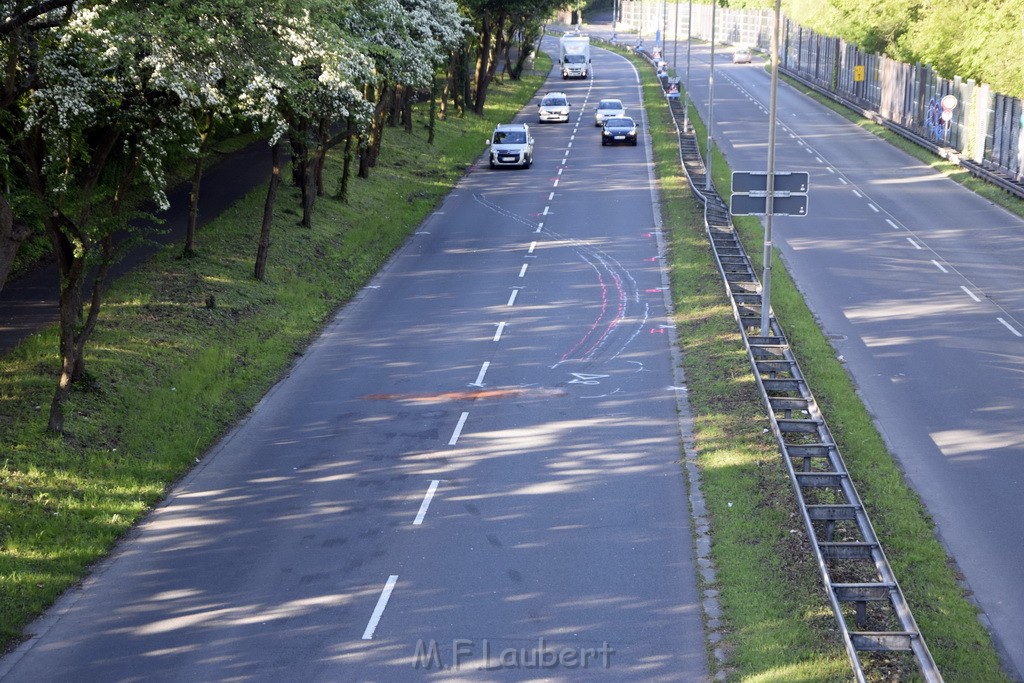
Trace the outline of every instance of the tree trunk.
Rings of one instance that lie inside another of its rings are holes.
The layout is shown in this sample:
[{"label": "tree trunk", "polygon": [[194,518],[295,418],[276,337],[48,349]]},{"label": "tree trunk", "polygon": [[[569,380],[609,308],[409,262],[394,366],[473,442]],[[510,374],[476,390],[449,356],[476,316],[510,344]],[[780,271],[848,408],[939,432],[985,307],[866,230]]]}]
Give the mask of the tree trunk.
[{"label": "tree trunk", "polygon": [[358,177],[365,179],[369,178],[370,162],[370,153],[368,141],[362,141],[359,148],[359,158]]},{"label": "tree trunk", "polygon": [[4,192],[0,192],[0,292],[2,292],[4,285],[11,270],[21,244],[27,240],[31,233],[29,226],[16,218]]},{"label": "tree trunk", "polygon": [[517,59],[511,73],[512,80],[519,80],[522,76],[526,63],[529,59],[532,51],[535,38],[532,32],[528,32],[519,43]]},{"label": "tree trunk", "polygon": [[485,13],[482,18],[482,26],[477,64],[476,87],[473,102],[473,111],[478,115],[482,115],[489,81],[492,40],[492,29],[490,17]]},{"label": "tree trunk", "polygon": [[[493,81],[498,72],[500,57],[506,53],[505,27],[506,17],[502,13],[494,23],[492,31],[493,39],[493,44],[488,67],[488,85]],[[502,65],[503,70],[506,65]]]},{"label": "tree trunk", "polygon": [[435,127],[437,116],[438,81],[436,75],[432,80],[430,96],[428,122],[428,144],[433,146],[435,138]]},{"label": "tree trunk", "polygon": [[83,291],[87,275],[88,257],[95,247],[66,216],[55,211],[45,221],[45,226],[55,250],[60,277],[59,300],[59,341],[61,368],[58,384],[51,402],[47,430],[53,433],[63,433],[65,421],[63,407],[70,394],[72,385],[85,374],[84,347],[96,325],[106,281],[114,257],[113,234],[109,233],[103,238],[100,265],[94,278],[88,316],[83,319]]},{"label": "tree trunk", "polygon": [[208,111],[205,115],[202,126],[198,132],[199,138],[199,145],[196,155],[191,181],[190,200],[184,247],[184,256],[189,257],[196,254],[196,237],[198,229],[198,212],[200,185],[204,168],[204,162],[212,136],[213,120],[213,113]]},{"label": "tree trunk", "polygon": [[402,122],[401,118],[403,110],[402,103],[407,91],[407,87],[400,85],[396,85],[394,89],[394,93],[391,99],[390,106],[390,113],[388,125],[392,127],[398,127]]},{"label": "tree trunk", "polygon": [[300,189],[302,213],[300,224],[308,228],[312,226],[312,213],[316,195],[316,165],[317,161],[308,143],[309,122],[303,122],[299,125],[293,125],[289,131],[289,139],[292,150],[292,168],[293,180]]},{"label": "tree trunk", "polygon": [[268,187],[254,270],[254,277],[260,281],[265,281],[266,267],[270,245],[270,235],[273,217],[273,211],[277,193],[281,178],[280,157],[280,141],[276,141],[271,147],[272,172]]},{"label": "tree trunk", "polygon": [[321,150],[317,152],[315,168],[315,175],[316,197],[322,197],[325,195],[323,177],[326,158],[326,150]]},{"label": "tree trunk", "polygon": [[403,113],[402,113],[405,131],[410,134],[413,132],[413,102],[415,93],[408,89],[402,102],[403,106]]},{"label": "tree trunk", "polygon": [[379,157],[385,125],[385,113],[392,104],[395,97],[395,88],[386,86],[381,89],[381,100],[378,104],[375,118],[374,118],[372,135],[369,142],[369,161],[370,167],[375,167]]},{"label": "tree trunk", "polygon": [[[344,203],[348,203],[349,195],[349,185],[353,155],[353,146],[358,137],[350,132],[347,137],[344,151],[343,168],[339,183],[337,198]],[[353,126],[353,121],[350,117],[349,122],[349,131],[351,131]]]},{"label": "tree trunk", "polygon": [[471,108],[473,103],[472,94],[473,71],[474,65],[471,56],[468,51],[463,54],[463,69],[461,70],[462,86],[462,101],[460,107],[460,113]]},{"label": "tree trunk", "polygon": [[301,223],[302,227],[311,228],[313,211],[316,197],[316,175],[315,170],[318,160],[314,157],[308,158],[303,162],[304,167],[303,176],[304,184],[302,188],[302,216]]}]

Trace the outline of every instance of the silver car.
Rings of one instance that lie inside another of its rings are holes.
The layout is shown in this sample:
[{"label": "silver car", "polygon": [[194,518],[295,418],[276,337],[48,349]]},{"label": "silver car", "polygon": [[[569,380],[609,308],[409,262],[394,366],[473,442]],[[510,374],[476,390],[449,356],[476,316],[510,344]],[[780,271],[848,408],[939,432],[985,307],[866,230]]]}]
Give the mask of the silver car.
[{"label": "silver car", "polygon": [[539,122],[568,122],[569,118],[570,105],[567,96],[561,92],[549,92],[542,99],[538,106]]},{"label": "silver car", "polygon": [[625,116],[626,111],[620,99],[601,99],[595,109],[594,118],[595,126],[602,126],[607,119]]},{"label": "silver car", "polygon": [[752,53],[750,49],[744,48],[737,48],[732,55],[732,64],[748,64],[752,63]]},{"label": "silver car", "polygon": [[499,124],[495,129],[489,142],[489,164],[492,169],[501,166],[508,166],[530,168],[533,158],[533,150],[534,140],[531,135],[527,124],[523,123],[515,124]]}]

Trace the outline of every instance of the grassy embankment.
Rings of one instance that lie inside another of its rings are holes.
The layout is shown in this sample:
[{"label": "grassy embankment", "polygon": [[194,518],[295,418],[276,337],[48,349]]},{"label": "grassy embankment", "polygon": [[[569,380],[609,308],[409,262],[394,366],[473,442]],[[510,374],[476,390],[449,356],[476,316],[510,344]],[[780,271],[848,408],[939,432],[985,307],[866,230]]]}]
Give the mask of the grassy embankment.
[{"label": "grassy embankment", "polygon": [[[419,108],[413,134],[389,128],[380,160],[368,180],[352,179],[349,205],[327,196],[318,200],[312,229],[299,228],[299,201],[295,187],[283,186],[277,201],[267,282],[254,281],[252,271],[266,188],[259,187],[200,232],[198,257],[182,260],[178,244],[112,286],[87,355],[88,387],[78,387],[67,406],[66,436],[60,439],[44,432],[58,367],[56,329],[42,330],[2,360],[0,379],[0,553],[0,650],[18,638],[22,627],[76,580],[183,475],[224,432],[239,420],[282,375],[332,314],[359,290],[479,156],[495,122],[508,121],[541,85],[552,63],[543,55],[536,66],[544,74],[492,85],[485,116],[452,117],[438,124],[435,145],[426,145],[426,108]],[[325,186],[334,189],[341,169],[340,152],[329,157]]]},{"label": "grassy embankment", "polygon": [[[704,494],[712,521],[713,553],[724,616],[724,642],[730,679],[749,681],[847,681],[852,676],[797,513],[796,503],[777,450],[703,226],[702,209],[680,171],[676,138],[660,87],[648,65],[634,58],[642,73],[669,240],[674,301],[688,384]],[[852,383],[775,252],[772,303],[841,450],[887,554],[940,669],[948,681],[1005,681],[997,656],[934,532],[930,518],[885,446]],[[916,676],[909,657],[864,656],[871,681],[912,679]],[[735,222],[757,272],[762,268],[763,228],[756,218],[740,218]],[[723,196],[728,196],[731,170],[716,149],[712,165],[714,183]],[[706,139],[706,130],[691,107],[699,141]]]}]

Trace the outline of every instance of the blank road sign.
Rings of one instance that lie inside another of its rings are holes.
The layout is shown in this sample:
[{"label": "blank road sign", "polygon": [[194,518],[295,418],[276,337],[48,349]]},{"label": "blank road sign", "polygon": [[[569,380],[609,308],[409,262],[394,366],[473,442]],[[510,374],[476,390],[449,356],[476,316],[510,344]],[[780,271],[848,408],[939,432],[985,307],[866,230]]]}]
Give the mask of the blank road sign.
[{"label": "blank road sign", "polygon": [[[732,172],[732,191],[741,193],[758,191],[763,192],[767,191],[767,172]],[[789,173],[775,173],[774,192],[793,192],[806,193],[809,182],[809,172],[791,172]]]},{"label": "blank road sign", "polygon": [[[754,196],[743,194],[732,194],[730,211],[731,215],[767,215],[767,196]],[[807,195],[801,194],[795,194],[788,196],[775,196],[773,204],[773,215],[782,215],[805,216],[807,211]]]}]

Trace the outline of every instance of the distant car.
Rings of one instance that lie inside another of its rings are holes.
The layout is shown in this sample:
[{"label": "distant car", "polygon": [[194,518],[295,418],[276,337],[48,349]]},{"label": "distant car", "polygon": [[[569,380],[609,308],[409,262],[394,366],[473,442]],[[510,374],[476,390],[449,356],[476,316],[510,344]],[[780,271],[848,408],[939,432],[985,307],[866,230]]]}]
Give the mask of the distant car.
[{"label": "distant car", "polygon": [[489,142],[489,161],[491,169],[503,166],[515,166],[529,169],[532,163],[534,140],[531,135],[527,124],[523,123],[516,124],[499,124],[495,129]]},{"label": "distant car", "polygon": [[732,55],[732,63],[737,64],[746,63],[748,64],[752,62],[752,53],[750,49],[744,48],[737,48]]},{"label": "distant car", "polygon": [[549,92],[542,99],[538,106],[539,122],[568,122],[569,118],[570,105],[567,96],[561,92]]},{"label": "distant car", "polygon": [[638,127],[635,121],[630,117],[621,117],[611,118],[605,121],[601,133],[601,141],[602,145],[607,145],[621,142],[630,144],[636,147],[638,138]]},{"label": "distant car", "polygon": [[595,126],[601,126],[607,118],[612,118],[625,116],[626,111],[620,99],[601,99],[595,110],[594,118]]}]

